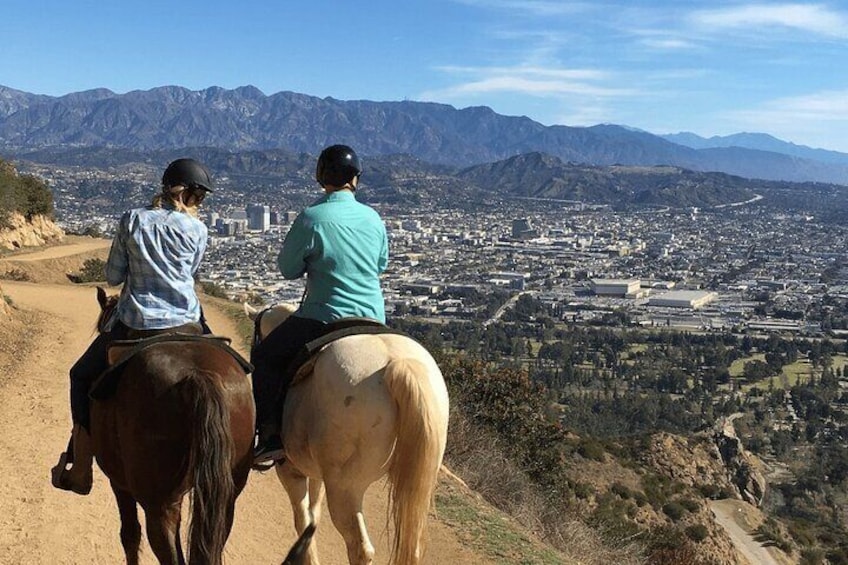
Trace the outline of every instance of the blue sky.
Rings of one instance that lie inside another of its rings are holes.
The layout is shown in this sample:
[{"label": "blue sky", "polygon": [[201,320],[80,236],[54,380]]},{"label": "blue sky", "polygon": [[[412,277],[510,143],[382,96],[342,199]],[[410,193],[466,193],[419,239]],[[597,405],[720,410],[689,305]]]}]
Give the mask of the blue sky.
[{"label": "blue sky", "polygon": [[57,95],[103,86],[118,93],[172,84],[191,88],[257,86],[267,95],[284,90],[340,99],[435,101],[462,107],[483,105],[505,115],[525,115],[542,123],[578,126],[612,122],[658,133],[690,131],[706,137],[746,131],[767,133],[800,144],[848,152],[848,2],[746,2],[711,0],[593,2],[497,0],[377,0],[365,2],[271,0],[187,1],[4,0],[0,20],[0,84],[28,92]]}]

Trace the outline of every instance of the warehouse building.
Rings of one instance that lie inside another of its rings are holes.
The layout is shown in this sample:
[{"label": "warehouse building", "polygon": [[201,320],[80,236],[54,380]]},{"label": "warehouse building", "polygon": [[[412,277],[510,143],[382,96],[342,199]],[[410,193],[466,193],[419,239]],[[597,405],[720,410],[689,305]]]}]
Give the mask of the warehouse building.
[{"label": "warehouse building", "polygon": [[640,291],[640,279],[592,279],[591,284],[592,291],[599,296],[632,297],[638,296]]},{"label": "warehouse building", "polygon": [[697,309],[717,299],[718,295],[716,292],[696,290],[682,290],[678,291],[673,291],[656,296],[652,296],[649,300],[649,305],[654,306]]}]

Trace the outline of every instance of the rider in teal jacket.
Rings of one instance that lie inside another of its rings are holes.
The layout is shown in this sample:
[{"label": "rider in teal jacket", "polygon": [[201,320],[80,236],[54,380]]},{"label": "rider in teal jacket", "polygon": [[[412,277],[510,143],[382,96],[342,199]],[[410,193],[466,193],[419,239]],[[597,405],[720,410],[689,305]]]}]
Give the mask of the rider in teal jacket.
[{"label": "rider in teal jacket", "polygon": [[280,434],[282,407],[291,376],[289,366],[303,345],[321,335],[327,323],[346,317],[366,317],[385,323],[385,310],[380,278],[388,263],[388,243],[385,225],[376,211],[356,200],[354,195],[362,169],[358,156],[349,146],[335,145],[323,149],[317,163],[316,178],[326,193],[302,212],[291,226],[278,257],[278,267],[285,278],[294,280],[306,274],[306,292],[299,309],[252,350],[254,394],[257,410],[258,443],[254,456],[255,464],[284,457]]}]

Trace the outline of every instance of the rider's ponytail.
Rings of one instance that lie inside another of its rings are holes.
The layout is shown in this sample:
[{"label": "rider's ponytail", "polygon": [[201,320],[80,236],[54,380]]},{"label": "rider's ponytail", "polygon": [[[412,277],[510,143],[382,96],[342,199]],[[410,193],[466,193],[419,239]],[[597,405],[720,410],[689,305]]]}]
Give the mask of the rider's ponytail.
[{"label": "rider's ponytail", "polygon": [[196,204],[192,206],[187,206],[181,196],[185,191],[184,187],[180,186],[173,187],[163,187],[162,192],[156,195],[152,201],[151,206],[155,208],[160,208],[164,202],[172,206],[178,211],[197,217],[198,213],[198,207]]}]

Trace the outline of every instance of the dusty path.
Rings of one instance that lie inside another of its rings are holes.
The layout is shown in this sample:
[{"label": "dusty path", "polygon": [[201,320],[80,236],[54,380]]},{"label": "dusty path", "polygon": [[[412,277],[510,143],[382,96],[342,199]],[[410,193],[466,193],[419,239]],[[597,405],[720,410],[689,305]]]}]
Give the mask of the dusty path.
[{"label": "dusty path", "polygon": [[758,542],[739,524],[734,515],[739,509],[740,502],[733,500],[719,500],[711,502],[711,508],[717,523],[723,527],[730,537],[738,552],[746,558],[751,565],[782,565],[764,546]]},{"label": "dusty path", "polygon": [[111,242],[108,240],[91,238],[75,237],[68,240],[73,243],[64,245],[60,244],[42,248],[31,249],[24,249],[8,256],[7,258],[14,261],[27,262],[41,261],[51,259],[55,259],[74,254],[84,253],[106,249],[110,248]]},{"label": "dusty path", "polygon": [[[25,564],[111,564],[124,562],[118,535],[119,525],[115,503],[105,477],[96,469],[94,490],[85,498],[51,488],[49,481],[49,470],[66,444],[70,425],[67,370],[90,343],[97,306],[93,287],[2,281],[3,292],[12,298],[19,316],[30,324],[23,330],[27,348],[0,348],[0,478],[0,565]],[[253,473],[246,489],[238,501],[235,526],[226,551],[227,564],[279,563],[294,538],[289,502],[273,473]],[[448,527],[431,518],[426,563],[486,563],[484,559],[463,548]],[[367,498],[365,512],[377,553],[376,563],[386,563],[388,552],[384,531],[386,498],[382,485],[373,486]],[[347,564],[343,541],[331,525],[326,509],[317,537],[322,560],[325,565]],[[237,335],[231,321],[211,304],[204,307],[211,326],[218,334]],[[144,541],[142,564],[156,563]],[[14,340],[0,331],[0,339],[12,344]]]}]

